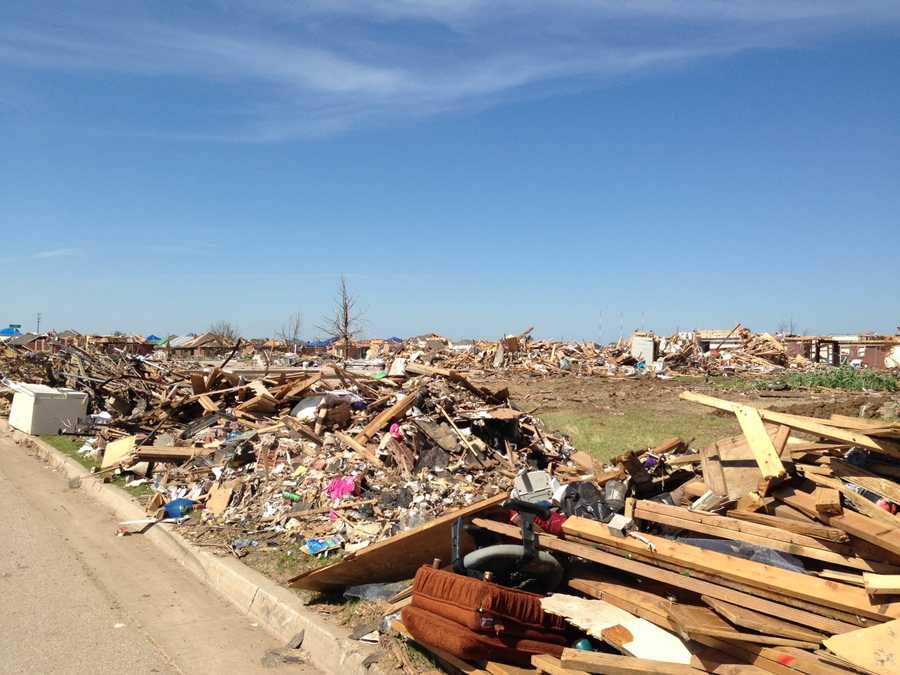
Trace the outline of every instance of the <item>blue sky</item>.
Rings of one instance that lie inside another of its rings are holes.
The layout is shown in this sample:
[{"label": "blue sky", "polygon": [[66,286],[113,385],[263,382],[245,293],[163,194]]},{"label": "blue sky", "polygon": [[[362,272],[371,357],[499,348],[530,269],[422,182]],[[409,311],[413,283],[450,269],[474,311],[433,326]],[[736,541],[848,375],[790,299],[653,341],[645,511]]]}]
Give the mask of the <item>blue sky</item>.
[{"label": "blue sky", "polygon": [[7,272],[0,319],[33,328],[36,311],[47,328],[166,334],[200,330],[224,318],[251,336],[272,334],[293,312],[302,311],[307,338],[329,309],[338,277],[345,273],[366,311],[366,335],[411,335],[433,330],[456,337],[493,336],[535,325],[539,336],[611,340],[640,326],[664,332],[695,327],[731,327],[736,321],[770,331],[789,318],[805,332],[893,331],[900,321],[900,283],[896,255],[900,214],[900,2],[565,0],[553,3],[462,0],[380,1],[59,2],[51,5],[6,0],[0,9],[0,258]]}]

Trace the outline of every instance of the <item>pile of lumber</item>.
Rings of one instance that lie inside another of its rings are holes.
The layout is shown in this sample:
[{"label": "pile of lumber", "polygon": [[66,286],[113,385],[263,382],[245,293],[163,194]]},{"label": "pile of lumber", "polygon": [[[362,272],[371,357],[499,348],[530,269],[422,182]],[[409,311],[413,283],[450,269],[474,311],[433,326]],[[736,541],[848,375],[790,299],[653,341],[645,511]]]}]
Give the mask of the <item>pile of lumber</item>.
[{"label": "pile of lumber", "polygon": [[[835,675],[845,673],[892,675],[900,671],[900,516],[900,424],[835,415],[824,419],[781,413],[688,392],[682,398],[735,414],[743,433],[695,452],[674,440],[649,453],[625,453],[593,480],[602,484],[605,475],[627,476],[630,494],[624,511],[625,527],[576,516],[567,517],[559,534],[538,533],[538,547],[573,561],[565,592],[545,598],[544,610],[564,616],[594,641],[597,651],[566,650],[560,659],[547,655],[533,657],[534,670],[555,675],[582,673],[774,673],[778,675]],[[472,523],[514,542],[521,538],[520,529],[503,518],[477,516]],[[675,647],[654,632],[660,630],[680,641]],[[470,668],[498,670],[488,664],[469,664]]]}]

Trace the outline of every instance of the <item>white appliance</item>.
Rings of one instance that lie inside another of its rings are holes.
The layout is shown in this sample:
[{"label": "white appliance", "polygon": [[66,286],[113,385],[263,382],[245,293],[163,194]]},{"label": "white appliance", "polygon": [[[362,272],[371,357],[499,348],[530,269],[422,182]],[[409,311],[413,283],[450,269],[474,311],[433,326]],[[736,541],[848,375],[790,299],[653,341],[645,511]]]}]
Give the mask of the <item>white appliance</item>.
[{"label": "white appliance", "polygon": [[86,416],[88,397],[87,393],[65,388],[57,389],[39,384],[17,383],[8,422],[14,428],[32,435],[57,435],[63,428],[66,420],[80,420]]}]

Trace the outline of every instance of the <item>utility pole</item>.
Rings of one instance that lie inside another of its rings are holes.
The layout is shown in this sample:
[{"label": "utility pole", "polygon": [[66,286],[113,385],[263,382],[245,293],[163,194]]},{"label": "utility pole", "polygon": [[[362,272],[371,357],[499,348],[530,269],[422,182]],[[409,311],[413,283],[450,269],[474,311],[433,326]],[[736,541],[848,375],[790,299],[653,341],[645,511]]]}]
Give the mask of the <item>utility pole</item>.
[{"label": "utility pole", "polygon": [[40,327],[42,315],[39,311],[36,316],[36,333],[40,335]]}]

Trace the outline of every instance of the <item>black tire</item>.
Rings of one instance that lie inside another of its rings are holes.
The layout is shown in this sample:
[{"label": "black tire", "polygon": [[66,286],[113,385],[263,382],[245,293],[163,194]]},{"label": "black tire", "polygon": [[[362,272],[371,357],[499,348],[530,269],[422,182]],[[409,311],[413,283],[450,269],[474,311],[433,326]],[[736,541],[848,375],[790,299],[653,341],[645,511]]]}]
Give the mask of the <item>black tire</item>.
[{"label": "black tire", "polygon": [[481,574],[488,571],[492,573],[496,582],[502,585],[512,585],[536,592],[548,593],[554,591],[561,583],[564,577],[564,569],[558,560],[546,551],[538,551],[536,557],[522,567],[521,562],[524,551],[524,546],[513,544],[500,544],[479,549],[464,556],[463,564],[467,572],[475,572]]}]

